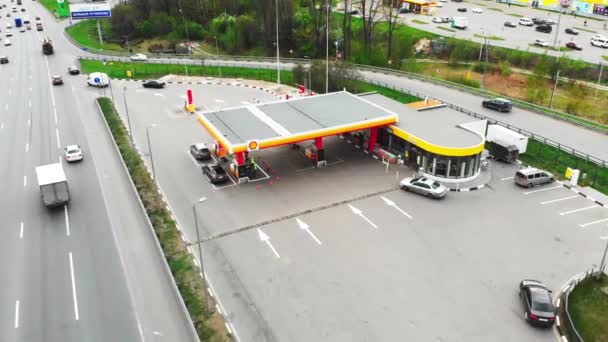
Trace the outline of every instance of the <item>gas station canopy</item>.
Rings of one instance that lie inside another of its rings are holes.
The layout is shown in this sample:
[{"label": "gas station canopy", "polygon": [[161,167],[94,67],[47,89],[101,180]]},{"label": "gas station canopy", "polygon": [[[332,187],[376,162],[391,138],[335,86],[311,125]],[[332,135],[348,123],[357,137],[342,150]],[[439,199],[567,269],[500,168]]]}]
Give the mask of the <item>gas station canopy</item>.
[{"label": "gas station canopy", "polygon": [[227,149],[229,153],[235,153],[295,143],[302,141],[375,127],[384,126],[398,122],[398,115],[361,97],[344,91],[328,94],[297,98],[291,100],[249,105],[216,111],[199,113],[198,120],[223,147]]}]

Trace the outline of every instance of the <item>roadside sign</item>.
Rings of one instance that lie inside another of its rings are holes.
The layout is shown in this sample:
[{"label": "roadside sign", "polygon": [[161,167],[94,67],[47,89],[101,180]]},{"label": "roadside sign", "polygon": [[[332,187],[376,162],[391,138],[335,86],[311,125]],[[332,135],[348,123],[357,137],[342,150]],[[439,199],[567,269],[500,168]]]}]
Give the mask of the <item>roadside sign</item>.
[{"label": "roadside sign", "polygon": [[81,3],[77,4],[70,4],[71,19],[80,19],[103,18],[107,18],[111,17],[111,6],[107,3]]},{"label": "roadside sign", "polygon": [[94,78],[94,82],[97,84],[100,84],[101,83],[101,79],[99,77],[95,77],[97,78]]},{"label": "roadside sign", "polygon": [[104,66],[107,62],[107,59],[106,58],[102,58],[102,63]]},{"label": "roadside sign", "polygon": [[132,74],[130,70],[127,70],[127,75],[130,79],[132,76]]}]

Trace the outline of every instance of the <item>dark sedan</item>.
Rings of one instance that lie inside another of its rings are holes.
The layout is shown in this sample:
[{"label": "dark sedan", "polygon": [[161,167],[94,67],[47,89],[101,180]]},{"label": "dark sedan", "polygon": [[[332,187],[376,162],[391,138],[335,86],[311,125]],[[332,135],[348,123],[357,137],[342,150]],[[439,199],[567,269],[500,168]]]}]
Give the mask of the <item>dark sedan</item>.
[{"label": "dark sedan", "polygon": [[487,99],[483,100],[482,105],[485,108],[487,108],[495,110],[501,112],[510,112],[512,108],[512,102],[506,99],[500,98],[493,98],[491,99]]},{"label": "dark sedan", "polygon": [[63,85],[63,80],[61,76],[52,76],[52,84],[55,85]]},{"label": "dark sedan", "polygon": [[8,64],[9,62],[9,60],[7,56],[0,56],[0,64]]},{"label": "dark sedan", "polygon": [[572,28],[566,28],[565,31],[565,33],[573,35],[578,35],[579,33],[578,31]]},{"label": "dark sedan", "polygon": [[583,49],[582,46],[574,42],[567,42],[565,46],[570,49],[577,50],[581,50]]},{"label": "dark sedan", "polygon": [[458,8],[457,11],[460,12],[467,12],[467,8]]},{"label": "dark sedan", "polygon": [[68,67],[68,73],[71,75],[76,75],[80,74],[80,70],[75,66],[72,66]]},{"label": "dark sedan", "polygon": [[158,88],[156,89],[164,88],[165,84],[165,82],[154,80],[149,80],[143,83],[143,85],[144,88]]},{"label": "dark sedan", "polygon": [[519,296],[524,307],[524,319],[531,324],[534,325],[546,327],[551,327],[555,321],[555,311],[550,294],[551,292],[542,282],[534,280],[524,280],[520,282],[519,289]]},{"label": "dark sedan", "polygon": [[504,26],[514,28],[518,26],[515,23],[508,21],[504,23]]},{"label": "dark sedan", "polygon": [[228,181],[228,177],[226,173],[223,169],[220,164],[210,164],[202,166],[202,171],[210,183],[214,184],[223,183]]},{"label": "dark sedan", "polygon": [[193,157],[197,160],[207,160],[211,159],[211,153],[207,146],[205,144],[201,143],[197,143],[190,146],[190,152]]}]

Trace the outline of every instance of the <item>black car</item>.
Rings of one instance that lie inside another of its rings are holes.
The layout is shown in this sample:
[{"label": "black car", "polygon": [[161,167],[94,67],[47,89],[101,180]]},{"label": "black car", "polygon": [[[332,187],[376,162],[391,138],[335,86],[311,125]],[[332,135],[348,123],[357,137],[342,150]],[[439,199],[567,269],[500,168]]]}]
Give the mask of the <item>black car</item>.
[{"label": "black car", "polygon": [[154,80],[149,80],[143,83],[143,85],[144,88],[158,88],[156,89],[164,88],[165,84],[165,82]]},{"label": "black car", "polygon": [[55,85],[63,85],[63,80],[61,76],[52,76],[52,84]]},{"label": "black car", "polygon": [[543,19],[539,18],[533,18],[531,19],[535,26],[536,25],[540,25],[545,24],[545,21]]},{"label": "black car", "polygon": [[357,15],[361,14],[359,12],[359,10],[355,9],[350,9],[352,10],[348,10],[347,13],[352,16],[353,15]]},{"label": "black car", "polygon": [[551,25],[543,24],[541,25],[536,26],[536,31],[537,31],[545,33],[550,33],[552,32],[552,28]]},{"label": "black car", "polygon": [[580,45],[574,42],[567,42],[565,46],[570,49],[576,50],[580,50],[579,51],[583,49]]},{"label": "black car", "polygon": [[504,23],[504,26],[508,27],[512,27],[513,28],[518,26],[515,23],[508,21]]},{"label": "black car", "polygon": [[211,153],[207,146],[205,144],[201,143],[197,143],[190,146],[190,152],[193,157],[198,160],[207,160],[211,159]]},{"label": "black car", "polygon": [[9,60],[7,56],[1,56],[0,59],[0,64],[8,64],[9,62]]},{"label": "black car", "polygon": [[457,11],[462,12],[467,12],[467,8],[458,8]]},{"label": "black car", "polygon": [[80,74],[80,70],[75,66],[72,66],[68,67],[68,73],[71,75],[76,75]]},{"label": "black car", "polygon": [[565,31],[565,33],[573,35],[577,35],[580,33],[576,30],[571,28],[566,28]]},{"label": "black car", "polygon": [[510,112],[512,108],[512,104],[509,100],[501,98],[493,98],[491,99],[487,99],[483,100],[482,105],[485,108],[487,108],[495,110],[501,112]]},{"label": "black car", "polygon": [[524,307],[524,319],[533,325],[547,327],[551,327],[555,321],[555,311],[550,294],[551,292],[542,282],[534,280],[522,280],[519,285],[519,296]]},{"label": "black car", "polygon": [[403,7],[405,8],[400,8],[399,10],[399,14],[405,14],[410,13],[413,11],[408,8]]},{"label": "black car", "polygon": [[228,181],[228,177],[226,173],[223,169],[220,164],[210,164],[202,166],[202,173],[206,176],[210,183],[214,184],[223,183]]},{"label": "black car", "polygon": [[21,8],[21,12],[25,12],[25,8]]}]

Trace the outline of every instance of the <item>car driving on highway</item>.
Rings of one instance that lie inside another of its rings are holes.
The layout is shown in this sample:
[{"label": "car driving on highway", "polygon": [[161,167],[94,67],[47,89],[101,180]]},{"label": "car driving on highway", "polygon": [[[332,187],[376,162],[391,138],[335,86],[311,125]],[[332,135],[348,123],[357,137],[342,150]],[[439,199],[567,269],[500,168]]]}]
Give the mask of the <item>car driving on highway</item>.
[{"label": "car driving on highway", "polygon": [[567,47],[567,48],[575,50],[579,50],[579,51],[583,49],[583,47],[575,42],[569,42],[564,45]]},{"label": "car driving on highway", "polygon": [[202,171],[203,173],[210,183],[215,184],[223,183],[228,181],[228,177],[226,173],[221,166],[222,165],[215,163],[217,164],[210,164],[202,166]]},{"label": "car driving on highway", "polygon": [[68,73],[71,75],[76,75],[80,74],[80,70],[75,66],[73,65],[68,67]]},{"label": "car driving on highway", "polygon": [[508,21],[504,23],[504,26],[514,28],[517,26],[515,23]]},{"label": "car driving on highway", "polygon": [[83,154],[81,149],[79,145],[69,145],[64,148],[64,152],[65,158],[67,162],[72,162],[79,161],[83,160]]},{"label": "car driving on highway", "polygon": [[565,31],[566,34],[577,35],[580,33],[576,30],[572,28],[566,28]]},{"label": "car driving on highway", "polygon": [[147,59],[148,59],[146,55],[139,53],[138,54],[132,55],[130,58],[131,61],[147,61]]},{"label": "car driving on highway", "polygon": [[532,20],[528,18],[520,18],[518,21],[519,25],[526,26],[533,26],[534,24]]},{"label": "car driving on highway", "polygon": [[52,77],[52,84],[55,85],[63,85],[63,80],[61,76],[55,75],[53,76]]},{"label": "car driving on highway", "polygon": [[0,64],[5,64],[9,63],[9,60],[7,56],[0,56]]},{"label": "car driving on highway", "polygon": [[519,285],[519,296],[524,307],[524,319],[531,324],[534,325],[546,327],[551,327],[555,321],[555,309],[553,305],[550,293],[545,284],[536,280],[522,280]]},{"label": "car driving on highway", "polygon": [[400,182],[400,186],[402,190],[415,192],[430,198],[440,199],[445,197],[449,191],[449,189],[435,181],[429,178],[423,177],[407,177]]},{"label": "car driving on highway", "polygon": [[493,98],[489,99],[486,99],[482,101],[482,107],[492,109],[501,112],[507,112],[511,111],[512,107],[512,102],[506,99],[500,98]]}]

